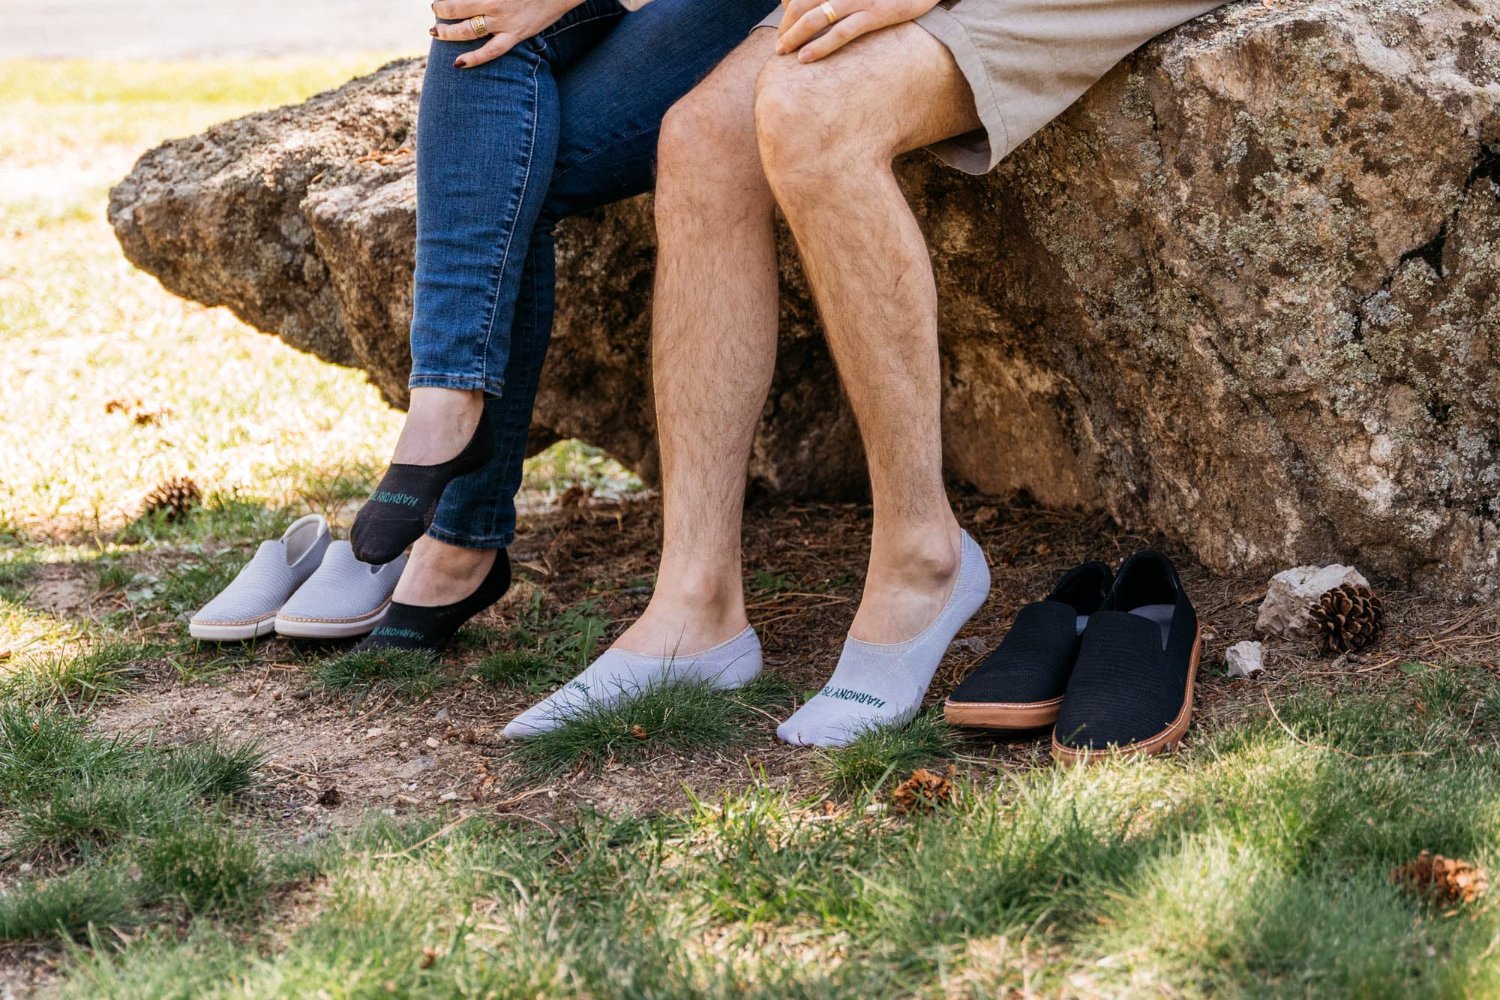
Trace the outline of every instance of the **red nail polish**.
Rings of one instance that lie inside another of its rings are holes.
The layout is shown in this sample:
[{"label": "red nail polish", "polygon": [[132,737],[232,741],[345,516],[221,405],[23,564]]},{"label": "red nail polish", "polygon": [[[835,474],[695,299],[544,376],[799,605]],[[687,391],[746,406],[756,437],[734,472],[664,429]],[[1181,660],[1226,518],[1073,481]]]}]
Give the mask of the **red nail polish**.
[{"label": "red nail polish", "polygon": [[464,61],[460,58],[455,60],[453,64],[454,68],[465,68]]},{"label": "red nail polish", "polygon": [[437,32],[435,28],[430,28],[429,31],[430,36],[437,37]]}]

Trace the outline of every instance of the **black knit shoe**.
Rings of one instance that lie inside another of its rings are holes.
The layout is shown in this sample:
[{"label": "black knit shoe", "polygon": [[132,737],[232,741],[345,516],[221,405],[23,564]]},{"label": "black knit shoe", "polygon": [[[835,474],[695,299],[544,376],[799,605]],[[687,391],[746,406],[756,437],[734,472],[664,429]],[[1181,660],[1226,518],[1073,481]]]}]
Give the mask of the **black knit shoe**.
[{"label": "black knit shoe", "polygon": [[1079,637],[1089,617],[1101,607],[1109,592],[1114,575],[1107,565],[1091,561],[1067,572],[1046,599],[1024,606],[999,646],[944,701],[944,718],[953,725],[989,729],[1030,729],[1052,724],[1057,718],[1078,651]]},{"label": "black knit shoe", "polygon": [[1144,551],[1131,557],[1120,569],[1104,609],[1092,616],[1083,634],[1079,653],[1053,734],[1053,758],[1068,762],[1088,762],[1112,755],[1157,753],[1175,746],[1190,724],[1195,679],[1203,647],[1198,619],[1171,561],[1157,552]]},{"label": "black knit shoe", "polygon": [[483,412],[470,440],[455,458],[437,465],[391,464],[372,495],[359,510],[350,531],[351,546],[358,560],[374,565],[382,565],[394,560],[410,545],[423,535],[432,524],[438,503],[447,487],[453,480],[482,468],[494,455],[494,435],[487,411]]},{"label": "black knit shoe", "polygon": [[466,622],[499,600],[508,590],[511,580],[511,568],[507,550],[497,551],[494,563],[484,579],[471,595],[453,604],[429,607],[409,605],[393,601],[380,621],[367,637],[354,648],[353,653],[385,649],[420,650],[436,654],[442,651]]}]

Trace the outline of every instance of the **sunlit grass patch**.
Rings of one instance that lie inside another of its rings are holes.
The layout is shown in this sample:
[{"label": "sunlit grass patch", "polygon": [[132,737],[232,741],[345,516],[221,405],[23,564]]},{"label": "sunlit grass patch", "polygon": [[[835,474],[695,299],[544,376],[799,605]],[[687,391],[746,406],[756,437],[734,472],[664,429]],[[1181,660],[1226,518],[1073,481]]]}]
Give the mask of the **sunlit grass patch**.
[{"label": "sunlit grass patch", "polygon": [[130,678],[143,672],[147,663],[161,653],[159,647],[147,643],[107,638],[79,650],[38,652],[18,657],[0,673],[0,698],[31,704],[86,703],[120,692]]},{"label": "sunlit grass patch", "polygon": [[834,789],[842,793],[851,793],[872,787],[893,776],[898,778],[914,768],[952,757],[957,749],[958,735],[943,719],[939,708],[935,708],[921,713],[905,726],[882,726],[862,732],[847,745],[820,751],[820,771]]},{"label": "sunlit grass patch", "polygon": [[680,683],[651,686],[618,704],[598,706],[549,732],[517,742],[511,756],[535,777],[556,774],[580,766],[598,768],[611,761],[630,763],[672,751],[719,752],[759,741],[761,724],[769,720],[768,708],[785,706],[789,689],[772,679],[762,679],[735,691],[720,691],[704,684]]}]

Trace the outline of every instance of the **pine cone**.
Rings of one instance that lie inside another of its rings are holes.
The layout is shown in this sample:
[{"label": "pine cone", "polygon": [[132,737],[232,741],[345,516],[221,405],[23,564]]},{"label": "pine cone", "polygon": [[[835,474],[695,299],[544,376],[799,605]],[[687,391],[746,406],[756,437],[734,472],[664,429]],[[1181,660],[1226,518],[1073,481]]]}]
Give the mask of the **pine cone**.
[{"label": "pine cone", "polygon": [[1324,593],[1311,607],[1309,628],[1322,654],[1327,655],[1335,651],[1345,653],[1360,650],[1374,643],[1379,637],[1383,624],[1383,603],[1366,586],[1346,583]]},{"label": "pine cone", "polygon": [[1392,871],[1391,876],[1393,881],[1440,904],[1471,903],[1483,897],[1488,889],[1487,875],[1483,869],[1469,862],[1431,854],[1424,849],[1415,860]]},{"label": "pine cone", "polygon": [[937,804],[947,804],[952,798],[951,778],[954,770],[950,767],[947,777],[926,769],[917,769],[892,792],[892,805],[895,812],[905,814],[917,812],[931,812]]},{"label": "pine cone", "polygon": [[155,487],[143,500],[143,517],[162,512],[168,521],[176,521],[186,516],[193,507],[201,504],[202,498],[200,489],[191,479],[184,477],[175,477]]}]

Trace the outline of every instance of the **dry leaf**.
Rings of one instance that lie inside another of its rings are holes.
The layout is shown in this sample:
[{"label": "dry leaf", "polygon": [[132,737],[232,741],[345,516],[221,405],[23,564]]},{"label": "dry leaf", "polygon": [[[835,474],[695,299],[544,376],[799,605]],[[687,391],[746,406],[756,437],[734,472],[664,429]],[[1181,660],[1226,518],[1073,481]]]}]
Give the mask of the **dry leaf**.
[{"label": "dry leaf", "polygon": [[429,946],[423,948],[421,959],[419,961],[419,968],[424,970],[430,968],[436,960],[437,956],[437,951],[433,948]]},{"label": "dry leaf", "polygon": [[644,727],[638,724],[631,725],[630,735],[637,740],[644,740],[649,736]]},{"label": "dry leaf", "polygon": [[892,807],[897,813],[908,814],[919,812],[931,812],[936,805],[950,803],[953,794],[951,779],[954,772],[950,766],[947,777],[926,769],[918,769],[896,787],[892,794]]},{"label": "dry leaf", "polygon": [[1487,875],[1483,869],[1470,862],[1432,854],[1424,849],[1415,860],[1392,871],[1390,876],[1394,882],[1437,903],[1472,903],[1483,897],[1488,891]]}]

